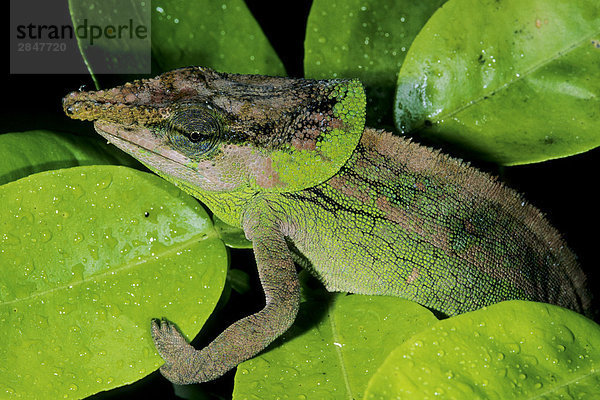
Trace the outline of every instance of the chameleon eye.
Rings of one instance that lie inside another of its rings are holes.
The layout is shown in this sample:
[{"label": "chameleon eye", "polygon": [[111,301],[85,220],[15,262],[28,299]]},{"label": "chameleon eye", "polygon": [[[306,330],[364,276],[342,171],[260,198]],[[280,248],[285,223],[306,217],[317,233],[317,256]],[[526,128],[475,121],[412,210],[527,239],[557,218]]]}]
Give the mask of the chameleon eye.
[{"label": "chameleon eye", "polygon": [[222,124],[218,117],[210,110],[204,107],[196,106],[182,106],[181,108],[174,111],[169,121],[168,133],[171,143],[182,151],[190,156],[199,156],[208,152],[216,146],[222,134]]}]

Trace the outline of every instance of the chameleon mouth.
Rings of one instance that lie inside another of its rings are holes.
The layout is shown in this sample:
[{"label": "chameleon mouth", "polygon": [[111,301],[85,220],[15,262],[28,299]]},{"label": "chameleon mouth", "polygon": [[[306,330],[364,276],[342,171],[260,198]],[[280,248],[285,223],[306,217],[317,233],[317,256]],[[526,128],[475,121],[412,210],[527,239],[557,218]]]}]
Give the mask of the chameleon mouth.
[{"label": "chameleon mouth", "polygon": [[189,165],[191,159],[174,150],[155,135],[147,128],[135,126],[125,126],[121,124],[116,124],[99,120],[101,121],[95,121],[94,125],[98,133],[104,137],[116,146],[129,154],[137,156],[141,153],[150,152],[177,163],[183,166]]},{"label": "chameleon mouth", "polygon": [[95,121],[94,125],[97,132],[111,144],[122,150],[140,161],[150,169],[162,175],[167,175],[177,179],[185,181],[191,184],[203,187],[210,184],[209,180],[198,171],[198,163],[174,150],[154,135],[146,128],[135,126],[126,126],[103,121]]}]

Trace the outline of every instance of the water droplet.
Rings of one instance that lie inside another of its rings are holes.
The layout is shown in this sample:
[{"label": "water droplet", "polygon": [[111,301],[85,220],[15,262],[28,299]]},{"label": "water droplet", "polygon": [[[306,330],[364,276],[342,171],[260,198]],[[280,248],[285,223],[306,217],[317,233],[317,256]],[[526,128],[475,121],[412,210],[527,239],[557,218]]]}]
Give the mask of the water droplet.
[{"label": "water droplet", "polygon": [[4,386],[3,389],[4,393],[8,394],[12,396],[12,395],[16,394],[15,390],[11,387],[7,386]]},{"label": "water droplet", "polygon": [[71,282],[78,282],[83,280],[83,273],[85,269],[85,267],[82,263],[78,263],[71,268],[72,277]]},{"label": "water droplet", "polygon": [[81,187],[81,186],[77,184],[72,184],[74,185],[67,185],[66,187],[72,191],[72,195],[77,199],[81,197],[85,194],[85,192]]},{"label": "water droplet", "polygon": [[0,242],[3,246],[6,245],[6,246],[13,245],[19,245],[21,242],[19,238],[9,233],[4,233],[0,238]]},{"label": "water droplet", "polygon": [[35,270],[35,266],[32,264],[25,264],[23,267],[23,271],[25,276],[28,276]]},{"label": "water droplet", "polygon": [[106,234],[104,237],[106,243],[108,247],[113,248],[118,244],[118,240],[109,234]]},{"label": "water droplet", "polygon": [[78,243],[82,241],[84,238],[84,237],[83,233],[79,232],[75,232],[73,240],[74,240],[74,243]]},{"label": "water droplet", "polygon": [[40,241],[44,243],[50,241],[52,237],[52,232],[48,230],[44,230],[40,232],[41,239],[40,237]]},{"label": "water droplet", "polygon": [[517,354],[521,352],[521,348],[519,344],[517,343],[508,343],[506,346],[508,350],[512,353],[517,353]]},{"label": "water droplet", "polygon": [[558,327],[557,325],[557,336],[558,334],[557,340],[561,342],[569,344],[569,343],[573,343],[575,340],[575,336],[573,333],[567,326],[563,325],[559,325]]},{"label": "water droplet", "polygon": [[88,250],[92,258],[97,261],[98,259],[99,261],[98,247],[93,245],[89,245],[88,248]]}]

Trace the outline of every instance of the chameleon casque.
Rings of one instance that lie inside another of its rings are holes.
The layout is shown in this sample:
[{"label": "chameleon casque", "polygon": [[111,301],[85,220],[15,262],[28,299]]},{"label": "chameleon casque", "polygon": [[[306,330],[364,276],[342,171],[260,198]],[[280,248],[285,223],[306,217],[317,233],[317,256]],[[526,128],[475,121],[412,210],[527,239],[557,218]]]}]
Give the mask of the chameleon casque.
[{"label": "chameleon casque", "polygon": [[153,321],[151,330],[158,351],[165,361],[160,372],[175,384],[211,381],[262,350],[292,324],[299,308],[300,289],[295,262],[311,271],[329,290],[375,295],[392,295],[409,299],[449,316],[505,300],[522,299],[552,303],[581,312],[590,307],[583,274],[570,250],[539,210],[525,202],[522,197],[490,176],[460,161],[387,132],[365,127],[365,94],[359,80],[312,80],[219,73],[203,67],[188,67],[100,92],[73,92],[63,99],[64,112],[72,118],[94,121],[98,133],[167,180],[199,199],[227,224],[242,227],[253,248],[267,303],[262,310],[232,324],[203,350],[195,350],[169,321]]}]

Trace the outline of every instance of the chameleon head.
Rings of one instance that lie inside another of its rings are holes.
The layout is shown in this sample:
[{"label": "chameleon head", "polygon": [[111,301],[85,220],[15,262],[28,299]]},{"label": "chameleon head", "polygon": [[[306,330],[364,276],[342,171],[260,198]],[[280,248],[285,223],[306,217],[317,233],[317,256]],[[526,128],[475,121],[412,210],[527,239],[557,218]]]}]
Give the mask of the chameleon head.
[{"label": "chameleon head", "polygon": [[361,84],[355,80],[348,81],[334,80],[320,81],[252,75],[227,74],[200,67],[189,67],[168,72],[155,78],[140,80],[107,90],[92,92],[73,92],[63,99],[64,111],[72,118],[95,121],[95,129],[112,143],[141,161],[157,173],[204,191],[230,192],[249,188],[282,192],[300,190],[323,182],[333,176],[349,158],[357,145],[364,129],[365,111],[365,96]]}]

